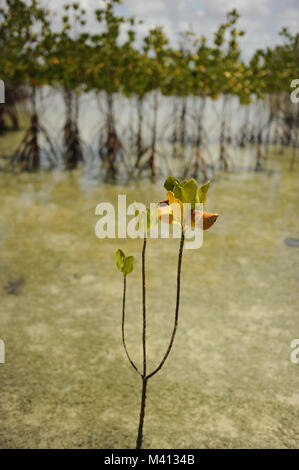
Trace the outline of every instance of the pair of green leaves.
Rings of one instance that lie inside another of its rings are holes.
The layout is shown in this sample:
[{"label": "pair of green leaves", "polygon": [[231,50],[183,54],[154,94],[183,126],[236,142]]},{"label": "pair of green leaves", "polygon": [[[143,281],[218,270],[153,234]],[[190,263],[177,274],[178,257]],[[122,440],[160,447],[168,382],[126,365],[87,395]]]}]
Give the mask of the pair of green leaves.
[{"label": "pair of green leaves", "polygon": [[133,271],[134,256],[130,256],[126,257],[122,250],[118,249],[115,254],[116,263],[118,270],[124,274],[125,277]]},{"label": "pair of green leaves", "polygon": [[164,181],[164,188],[168,191],[173,192],[174,196],[178,199],[183,203],[191,203],[191,209],[194,209],[196,203],[205,203],[207,199],[207,193],[210,185],[210,181],[199,187],[197,183],[194,178],[180,182],[176,177],[170,176]]}]

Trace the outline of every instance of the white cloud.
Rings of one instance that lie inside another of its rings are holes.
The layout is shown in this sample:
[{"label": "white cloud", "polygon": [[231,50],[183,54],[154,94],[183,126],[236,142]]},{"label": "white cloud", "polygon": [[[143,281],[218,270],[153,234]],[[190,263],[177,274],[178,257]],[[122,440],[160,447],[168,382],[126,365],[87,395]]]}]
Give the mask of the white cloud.
[{"label": "white cloud", "polygon": [[[298,0],[286,0],[282,1],[274,0],[124,0],[122,6],[117,6],[117,10],[123,14],[136,17],[143,20],[144,24],[137,26],[138,36],[144,36],[148,29],[159,25],[163,26],[165,32],[173,43],[177,42],[181,28],[188,29],[191,23],[194,31],[198,36],[205,35],[210,38],[220,23],[224,22],[226,13],[235,7],[240,14],[239,27],[247,32],[242,42],[242,49],[247,59],[257,47],[273,46],[282,40],[277,33],[286,25],[293,33],[297,31],[299,22],[299,15]],[[100,26],[94,21],[93,10],[102,6],[104,0],[80,0],[81,5],[88,11],[88,22],[90,30],[97,30]],[[63,3],[59,0],[49,0],[49,6],[60,11]]]},{"label": "white cloud", "polygon": [[127,1],[123,4],[132,11],[134,15],[146,15],[160,12],[160,11],[165,9],[165,5],[163,1],[164,0],[139,1],[133,0],[125,0]]}]

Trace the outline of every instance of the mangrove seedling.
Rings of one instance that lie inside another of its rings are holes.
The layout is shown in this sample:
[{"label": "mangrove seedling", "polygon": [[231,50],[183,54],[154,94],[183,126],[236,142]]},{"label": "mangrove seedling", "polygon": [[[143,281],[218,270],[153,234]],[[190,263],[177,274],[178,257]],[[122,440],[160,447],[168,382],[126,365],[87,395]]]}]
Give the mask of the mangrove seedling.
[{"label": "mangrove seedling", "polygon": [[[138,220],[143,234],[142,261],[142,268],[141,272],[142,280],[142,314],[143,318],[142,339],[143,361],[141,371],[129,354],[125,338],[126,277],[132,272],[134,260],[133,256],[126,257],[122,250],[118,249],[115,255],[118,270],[123,273],[124,282],[123,287],[122,320],[122,340],[126,355],[131,365],[141,378],[142,384],[141,402],[140,409],[138,430],[136,444],[136,449],[140,449],[142,445],[148,381],[160,371],[165,363],[172,349],[178,325],[179,308],[180,304],[181,276],[181,269],[186,230],[190,227],[196,227],[206,230],[210,228],[218,218],[218,214],[206,212],[198,208],[200,204],[205,204],[210,183],[210,181],[199,187],[193,178],[182,182],[170,175],[163,184],[166,191],[166,198],[158,203],[154,211],[147,210],[142,212],[137,211]],[[149,372],[147,368],[147,327],[146,304],[146,271],[145,266],[147,239],[150,229],[156,224],[158,219],[166,221],[171,224],[180,224],[180,241],[178,255],[176,297],[176,301],[174,317],[174,322],[169,343],[165,353],[155,369]],[[184,204],[188,204],[190,208],[189,212],[185,215]]]}]

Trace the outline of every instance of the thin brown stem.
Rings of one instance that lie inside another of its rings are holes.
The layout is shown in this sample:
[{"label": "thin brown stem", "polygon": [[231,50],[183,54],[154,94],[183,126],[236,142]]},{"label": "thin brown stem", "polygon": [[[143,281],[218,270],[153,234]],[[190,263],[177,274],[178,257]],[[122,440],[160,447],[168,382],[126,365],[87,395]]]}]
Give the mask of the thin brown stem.
[{"label": "thin brown stem", "polygon": [[122,340],[123,344],[127,357],[129,361],[132,366],[141,377],[142,377],[142,373],[139,370],[135,364],[132,360],[130,356],[126,345],[125,336],[125,313],[126,293],[126,276],[124,276],[123,295],[123,300],[122,319]]},{"label": "thin brown stem", "polygon": [[174,325],[169,345],[165,354],[162,360],[156,369],[152,372],[146,377],[148,379],[154,376],[163,366],[172,348],[177,329],[178,323],[178,319],[180,299],[180,289],[181,269],[182,259],[184,243],[184,239],[185,237],[183,228],[182,228],[180,245],[179,252],[178,262],[177,275],[177,293]]},{"label": "thin brown stem", "polygon": [[142,381],[142,392],[141,401],[140,414],[138,432],[136,444],[136,449],[141,449],[143,437],[143,429],[145,412],[146,398],[147,382],[147,378],[143,376]]},{"label": "thin brown stem", "polygon": [[145,379],[146,375],[146,368],[147,364],[146,363],[146,290],[145,269],[145,264],[146,242],[146,234],[145,234],[143,243],[142,258],[142,292],[143,314],[143,331],[142,335],[143,353],[143,376]]},{"label": "thin brown stem", "polygon": [[146,242],[146,233],[144,237],[142,253],[142,293],[143,315],[143,329],[142,333],[143,355],[143,363],[142,386],[142,392],[141,401],[139,422],[137,439],[136,444],[136,449],[140,449],[142,445],[144,419],[145,415],[146,397],[147,380],[146,373],[147,364],[146,357],[146,289],[145,266]]}]

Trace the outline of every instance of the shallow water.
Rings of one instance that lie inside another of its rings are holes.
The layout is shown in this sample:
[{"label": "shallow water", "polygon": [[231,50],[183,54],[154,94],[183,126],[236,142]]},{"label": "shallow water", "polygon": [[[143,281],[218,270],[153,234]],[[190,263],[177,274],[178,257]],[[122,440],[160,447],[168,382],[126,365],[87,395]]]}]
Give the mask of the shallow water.
[{"label": "shallow water", "polygon": [[[6,344],[6,363],[0,366],[1,423],[0,447],[72,447],[129,448],[135,445],[140,395],[140,380],[128,364],[122,348],[120,331],[122,279],[115,267],[114,252],[119,247],[136,258],[135,270],[128,280],[127,327],[128,345],[132,355],[141,365],[141,240],[98,240],[93,230],[98,217],[94,215],[95,206],[102,201],[117,202],[117,194],[127,194],[129,203],[136,199],[148,203],[164,197],[161,183],[153,184],[145,180],[125,186],[114,186],[89,179],[78,171],[17,175],[0,173],[0,337]],[[284,155],[273,154],[268,166],[269,171],[263,173],[219,174],[210,191],[207,209],[222,214],[215,226],[205,234],[203,247],[198,251],[186,250],[183,257],[182,294],[179,327],[174,347],[162,371],[149,382],[144,447],[181,448],[238,447],[298,447],[299,385],[299,365],[290,362],[291,341],[299,336],[298,260],[299,248],[286,246],[285,238],[299,238],[298,205],[298,171],[288,172],[289,157],[286,150]],[[149,370],[158,364],[169,341],[175,306],[175,287],[178,240],[150,240],[148,244],[147,272],[148,290],[148,336]]]}]

